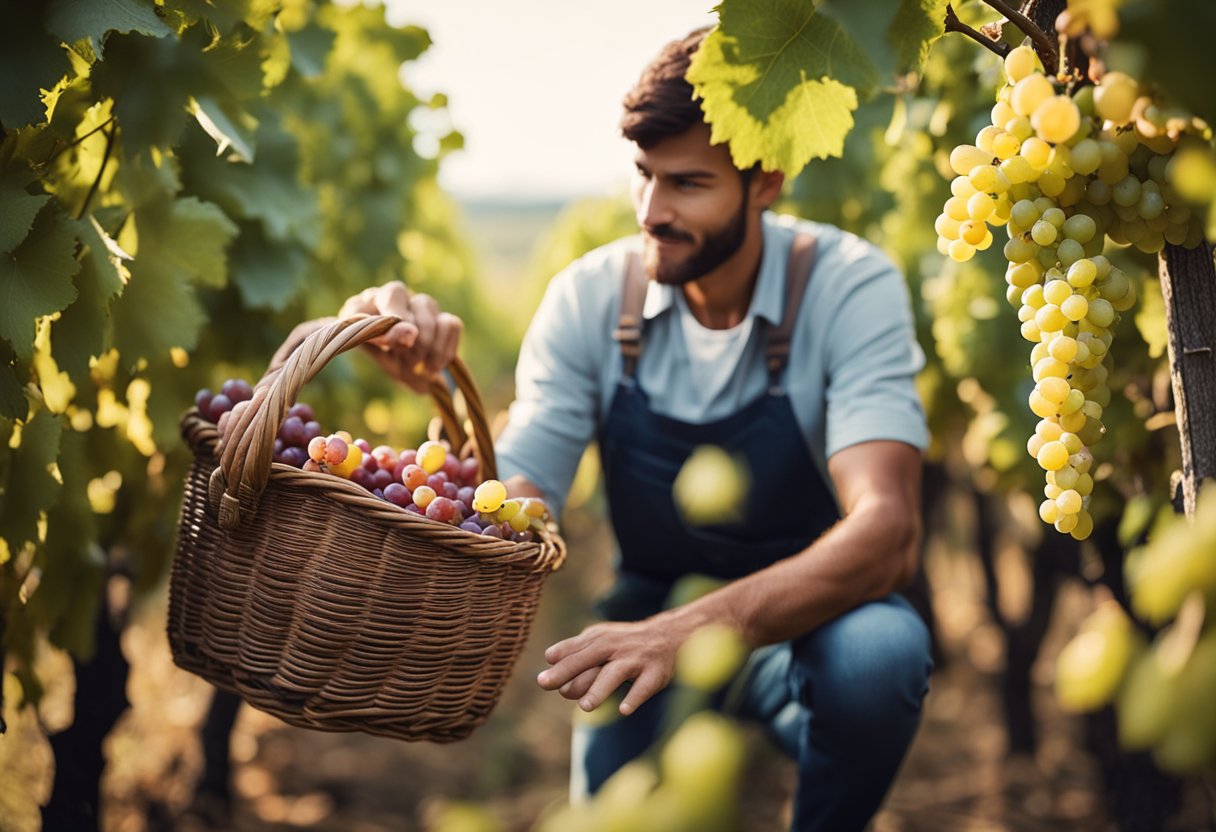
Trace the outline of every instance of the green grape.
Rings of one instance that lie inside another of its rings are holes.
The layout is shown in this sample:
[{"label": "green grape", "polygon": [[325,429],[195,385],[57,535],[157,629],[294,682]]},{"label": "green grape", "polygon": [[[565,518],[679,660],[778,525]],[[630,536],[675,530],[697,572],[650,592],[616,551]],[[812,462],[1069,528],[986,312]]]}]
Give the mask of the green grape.
[{"label": "green grape", "polygon": [[975,192],[991,192],[997,181],[997,168],[990,164],[975,166],[968,175],[967,179]]},{"label": "green grape", "polygon": [[1137,646],[1135,634],[1130,621],[1117,602],[1109,601],[1099,606],[1083,623],[1080,631],[1061,651],[1057,660],[1055,687],[1057,698],[1065,708],[1075,711],[1092,710],[1108,702],[1114,695]]},{"label": "green grape", "polygon": [[1097,231],[1097,225],[1093,218],[1085,214],[1078,213],[1066,219],[1062,227],[1065,237],[1083,244],[1089,242],[1095,235]]},{"label": "green grape", "polygon": [[967,202],[967,207],[969,218],[975,221],[980,222],[984,221],[992,214],[995,207],[995,202],[989,194],[981,192],[976,192]]},{"label": "green grape", "polygon": [[1010,285],[1024,289],[1038,282],[1041,276],[1041,271],[1034,262],[1025,262],[1027,263],[1010,264],[1006,275],[1007,281]]},{"label": "green grape", "polygon": [[[1114,322],[1115,311],[1110,302],[1103,298],[1099,298],[1089,305],[1086,319],[1098,327],[1108,327]],[[1094,352],[1094,344],[1090,345],[1091,352]]]},{"label": "green grape", "polygon": [[1088,182],[1086,187],[1085,198],[1088,203],[1095,206],[1101,206],[1109,204],[1112,200],[1113,192],[1111,186],[1101,179],[1093,179]]},{"label": "green grape", "polygon": [[1135,206],[1140,199],[1142,187],[1139,179],[1129,174],[1113,186],[1112,193],[1113,200],[1116,205],[1127,207]]},{"label": "green grape", "polygon": [[1040,216],[1040,212],[1032,201],[1023,199],[1014,204],[1011,211],[1011,219],[1023,228],[1030,228]]},{"label": "green grape", "polygon": [[1041,174],[1037,181],[1038,186],[1044,195],[1051,197],[1058,197],[1064,190],[1066,182],[1065,177],[1059,173],[1048,169]]},{"label": "green grape", "polygon": [[681,683],[701,691],[712,692],[719,689],[734,677],[747,657],[748,650],[743,640],[735,630],[723,624],[711,624],[698,629],[686,640],[677,653],[674,677]]},{"label": "green grape", "polygon": [[1057,250],[1057,254],[1059,261],[1065,268],[1069,268],[1075,263],[1085,257],[1085,253],[1081,244],[1074,240],[1070,239],[1065,239],[1058,244]]},{"label": "green grape", "polygon": [[1155,650],[1143,651],[1132,664],[1117,698],[1118,733],[1121,746],[1130,750],[1146,749],[1159,742],[1168,729],[1175,711],[1175,676],[1163,672]]},{"label": "green grape", "polygon": [[1008,240],[1003,249],[1005,258],[1012,263],[1024,263],[1030,261],[1038,255],[1039,248],[1030,240],[1020,238]]},{"label": "green grape", "polygon": [[1075,173],[1085,176],[1092,174],[1097,170],[1102,161],[1102,153],[1098,142],[1091,138],[1086,138],[1071,148],[1070,165]]},{"label": "green grape", "polygon": [[1062,210],[1054,206],[1042,212],[1042,220],[1050,224],[1058,230],[1062,229],[1067,217]]},{"label": "green grape", "polygon": [[1031,232],[1031,237],[1038,246],[1049,246],[1053,244],[1057,237],[1057,228],[1052,224],[1044,220],[1038,220],[1033,226]]}]

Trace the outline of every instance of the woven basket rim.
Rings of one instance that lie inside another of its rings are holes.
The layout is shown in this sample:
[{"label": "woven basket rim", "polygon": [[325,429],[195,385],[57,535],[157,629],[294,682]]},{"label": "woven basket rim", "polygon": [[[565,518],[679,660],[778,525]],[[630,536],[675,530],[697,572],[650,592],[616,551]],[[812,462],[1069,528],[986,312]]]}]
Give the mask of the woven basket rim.
[{"label": "woven basket rim", "polygon": [[[564,562],[566,550],[565,542],[555,528],[547,528],[536,541],[518,542],[481,535],[407,511],[402,507],[376,497],[364,488],[344,478],[329,473],[305,471],[283,463],[272,462],[267,487],[272,483],[281,488],[312,490],[389,526],[428,538],[428,542],[457,554],[497,560],[505,565],[535,561],[535,571],[556,571]],[[181,417],[181,433],[196,459],[202,458],[210,465],[219,467],[219,459],[215,452],[219,439],[217,426],[193,407]],[[256,510],[244,518],[242,522],[256,522]]]}]

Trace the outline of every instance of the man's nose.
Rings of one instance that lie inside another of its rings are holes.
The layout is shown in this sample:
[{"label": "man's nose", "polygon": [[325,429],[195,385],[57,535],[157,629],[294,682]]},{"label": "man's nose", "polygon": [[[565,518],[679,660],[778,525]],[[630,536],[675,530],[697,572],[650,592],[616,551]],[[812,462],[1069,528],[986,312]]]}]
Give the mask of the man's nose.
[{"label": "man's nose", "polygon": [[640,227],[645,228],[650,228],[671,223],[674,218],[671,209],[671,205],[657,179],[652,179],[643,186],[637,210],[637,220]]}]

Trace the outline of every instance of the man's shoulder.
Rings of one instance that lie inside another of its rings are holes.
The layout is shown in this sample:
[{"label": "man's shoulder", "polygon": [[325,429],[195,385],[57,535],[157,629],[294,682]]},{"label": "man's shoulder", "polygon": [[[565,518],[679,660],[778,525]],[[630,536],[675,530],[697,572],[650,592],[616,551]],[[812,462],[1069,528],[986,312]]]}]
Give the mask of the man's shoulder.
[{"label": "man's shoulder", "polygon": [[[816,240],[816,257],[809,295],[816,300],[803,306],[803,317],[831,316],[836,304],[841,302],[861,288],[876,282],[894,290],[906,286],[902,272],[880,247],[860,236],[831,224],[812,221],[789,215],[774,215],[770,220],[771,231],[791,241],[796,233],[811,234]],[[901,296],[897,290],[889,295],[891,302],[896,302]]]}]

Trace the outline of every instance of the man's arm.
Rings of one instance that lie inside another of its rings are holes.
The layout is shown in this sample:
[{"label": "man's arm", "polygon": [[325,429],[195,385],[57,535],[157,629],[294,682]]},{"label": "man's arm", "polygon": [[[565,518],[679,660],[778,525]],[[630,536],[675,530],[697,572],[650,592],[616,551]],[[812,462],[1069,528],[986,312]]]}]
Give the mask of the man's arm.
[{"label": "man's arm", "polygon": [[896,441],[869,441],[845,448],[830,457],[829,468],[845,517],[804,552],[727,585],[691,603],[638,622],[597,624],[549,648],[544,656],[553,666],[538,676],[540,686],[578,701],[583,710],[593,710],[626,681],[633,681],[619,711],[627,715],[670,682],[677,650],[694,631],[709,623],[724,623],[738,631],[752,648],[794,638],[867,601],[878,599],[904,586],[914,574],[921,538],[920,517],[921,453],[915,447]]}]

